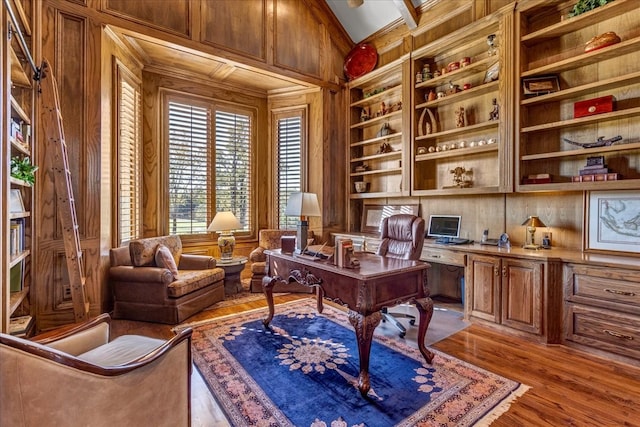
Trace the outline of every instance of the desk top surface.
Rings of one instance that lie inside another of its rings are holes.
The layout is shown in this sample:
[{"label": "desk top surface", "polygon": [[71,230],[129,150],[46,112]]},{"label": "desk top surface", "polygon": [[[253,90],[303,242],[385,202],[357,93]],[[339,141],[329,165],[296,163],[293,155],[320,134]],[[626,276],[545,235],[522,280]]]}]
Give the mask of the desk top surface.
[{"label": "desk top surface", "polygon": [[333,264],[332,260],[312,259],[292,254],[283,254],[280,249],[264,251],[267,255],[311,267],[361,280],[365,280],[380,277],[392,276],[398,274],[404,274],[413,271],[425,270],[429,267],[428,263],[417,260],[406,260],[384,257],[369,253],[363,252],[355,252],[354,256],[360,263],[359,267],[351,268],[339,267]]}]

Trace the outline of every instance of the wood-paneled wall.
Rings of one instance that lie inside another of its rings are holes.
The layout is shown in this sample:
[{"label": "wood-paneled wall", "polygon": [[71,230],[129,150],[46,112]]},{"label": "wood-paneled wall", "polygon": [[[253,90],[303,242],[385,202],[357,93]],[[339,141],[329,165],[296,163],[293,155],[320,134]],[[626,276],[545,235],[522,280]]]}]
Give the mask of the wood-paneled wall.
[{"label": "wood-paneled wall", "polygon": [[[144,186],[144,226],[146,235],[165,233],[166,227],[159,212],[161,172],[157,112],[158,88],[165,87],[254,106],[258,112],[257,183],[264,185],[270,165],[267,101],[269,94],[242,93],[220,89],[220,84],[209,87],[201,80],[188,81],[170,74],[160,76],[156,64],[153,72],[143,72],[146,58],[130,46],[110,35],[110,28],[114,27],[148,35],[171,45],[232,60],[254,69],[284,75],[320,87],[312,97],[312,111],[314,159],[313,172],[316,189],[326,186],[322,163],[329,156],[335,163],[342,150],[336,129],[324,127],[326,110],[340,111],[339,83],[342,79],[342,59],[351,47],[351,42],[323,2],[307,0],[242,0],[241,5],[235,0],[172,0],[169,7],[159,7],[158,0],[45,0],[43,4],[42,33],[42,56],[48,58],[58,82],[84,259],[91,314],[109,311],[112,303],[108,280],[108,250],[113,246],[112,139],[113,64],[116,57],[143,81],[145,157]],[[38,231],[34,291],[38,332],[74,321],[66,273],[64,247],[57,215],[52,176],[44,172],[51,167],[50,156],[43,152],[36,157],[36,164],[41,166],[38,185],[36,226]],[[214,241],[186,244],[188,252],[217,255]],[[237,253],[247,255],[255,245],[255,239],[238,244]],[[325,206],[335,206],[338,200],[344,200],[344,193],[326,195]],[[328,215],[335,228],[343,221],[343,208]],[[265,215],[260,211],[257,216],[257,229],[270,226]],[[270,197],[270,189],[260,188],[261,197]]]}]

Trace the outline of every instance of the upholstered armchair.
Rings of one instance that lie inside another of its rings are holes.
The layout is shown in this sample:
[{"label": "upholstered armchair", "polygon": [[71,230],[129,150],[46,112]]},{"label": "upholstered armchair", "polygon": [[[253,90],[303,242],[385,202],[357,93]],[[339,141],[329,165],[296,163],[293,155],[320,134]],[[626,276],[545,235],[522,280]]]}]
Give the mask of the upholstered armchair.
[{"label": "upholstered armchair", "polygon": [[0,333],[0,425],[20,427],[63,426],[92,426],[96,427],[131,426],[190,426],[191,340],[191,329],[185,329],[169,340],[165,340],[126,334],[110,341],[110,318],[107,313],[94,319],[38,342],[28,340]]},{"label": "upholstered armchair", "polygon": [[[251,279],[250,288],[251,292],[262,292],[262,279],[265,275],[266,261],[266,257],[265,250],[272,249],[281,249],[281,238],[284,236],[296,236],[296,230],[264,229],[259,231],[259,246],[250,253],[249,259],[251,263],[251,271],[252,275]],[[278,283],[274,288],[274,292],[297,292],[312,293],[314,288],[305,287],[294,282],[292,283]],[[308,231],[308,238],[311,240],[315,238],[313,231]]]},{"label": "upholstered armchair", "polygon": [[[409,214],[398,214],[383,219],[381,226],[381,232],[380,237],[381,241],[376,254],[387,257],[411,260],[418,260],[421,256],[425,235],[425,222],[423,218]],[[399,313],[390,313],[387,308],[383,308],[382,313],[383,321],[390,321],[400,332],[400,337],[404,337],[406,333],[406,328],[394,317],[406,317],[410,319],[410,325],[415,324],[415,316]]]},{"label": "upholstered armchair", "polygon": [[182,253],[182,244],[179,235],[166,236],[133,240],[125,247],[111,249],[110,254],[111,267],[109,271],[110,281],[113,288],[114,304],[114,318],[118,318],[172,324],[177,324],[194,314],[224,298],[224,270],[216,267],[216,260],[209,256]]}]

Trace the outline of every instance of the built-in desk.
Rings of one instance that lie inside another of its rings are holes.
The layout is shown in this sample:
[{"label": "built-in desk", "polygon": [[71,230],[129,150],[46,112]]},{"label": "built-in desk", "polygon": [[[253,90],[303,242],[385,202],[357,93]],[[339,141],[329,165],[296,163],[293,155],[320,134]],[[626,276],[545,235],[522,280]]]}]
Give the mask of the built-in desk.
[{"label": "built-in desk", "polygon": [[[464,277],[464,310],[466,319],[532,340],[546,343],[563,344],[636,365],[640,364],[640,257],[593,253],[558,248],[534,250],[527,250],[517,246],[507,249],[479,244],[457,245],[436,244],[433,240],[425,240],[421,259],[429,262],[428,281],[432,296],[438,293],[442,281],[451,281],[450,273],[457,269]],[[374,236],[343,233],[334,236],[352,239],[357,247],[363,246],[374,252],[381,241]]]}]

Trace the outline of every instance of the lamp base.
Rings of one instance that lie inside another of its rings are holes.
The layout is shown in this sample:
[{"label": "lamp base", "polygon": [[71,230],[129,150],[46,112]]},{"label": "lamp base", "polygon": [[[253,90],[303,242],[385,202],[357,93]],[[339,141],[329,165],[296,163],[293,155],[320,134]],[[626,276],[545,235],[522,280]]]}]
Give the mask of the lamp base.
[{"label": "lamp base", "polygon": [[218,240],[218,244],[220,252],[220,256],[221,260],[226,261],[230,261],[233,257],[233,251],[235,247],[235,237],[229,232],[227,233],[223,233],[219,236]]},{"label": "lamp base", "polygon": [[308,243],[307,245],[308,233],[308,221],[304,220],[300,220],[297,226],[296,246],[295,251],[296,254],[302,254],[307,249]]},{"label": "lamp base", "polygon": [[537,250],[541,248],[541,246],[534,244],[527,244],[522,246],[523,249]]}]

